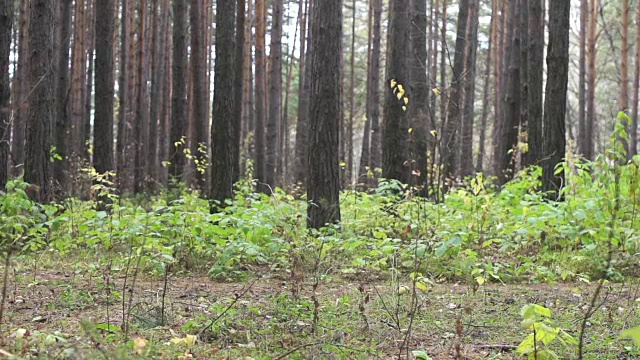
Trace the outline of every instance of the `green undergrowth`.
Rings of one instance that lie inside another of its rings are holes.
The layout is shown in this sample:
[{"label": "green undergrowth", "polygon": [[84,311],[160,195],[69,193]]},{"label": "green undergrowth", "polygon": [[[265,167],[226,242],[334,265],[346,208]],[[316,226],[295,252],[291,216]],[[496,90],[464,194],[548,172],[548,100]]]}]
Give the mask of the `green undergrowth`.
[{"label": "green undergrowth", "polygon": [[[107,192],[113,203],[111,212],[96,210],[96,202],[73,199],[45,206],[32,204],[25,191],[26,184],[15,181],[9,184],[7,194],[0,197],[0,236],[3,248],[18,256],[34,257],[46,252],[48,256],[91,255],[98,264],[109,262],[115,267],[123,267],[137,257],[144,271],[162,274],[169,265],[175,271],[207,271],[212,278],[236,279],[250,276],[252,269],[266,267],[273,271],[289,272],[298,267],[308,270],[318,257],[329,272],[347,274],[386,272],[389,268],[411,269],[415,255],[421,261],[424,275],[432,280],[465,281],[479,285],[489,282],[510,282],[591,281],[605,270],[608,244],[612,241],[615,254],[607,278],[620,281],[626,275],[639,275],[640,232],[638,183],[640,176],[638,159],[623,167],[620,179],[620,210],[615,212],[613,167],[604,158],[596,162],[564,165],[568,184],[563,193],[564,201],[550,201],[539,191],[541,170],[535,167],[518,173],[514,180],[499,189],[492,185],[492,180],[479,175],[449,192],[442,203],[434,203],[414,195],[413,189],[393,181],[380,180],[378,187],[369,191],[344,191],[341,197],[342,223],[318,232],[306,230],[306,199],[294,197],[278,189],[271,195],[257,194],[252,183],[240,183],[234,199],[229,201],[223,213],[209,214],[209,203],[196,192],[175,189],[152,197],[121,198]],[[99,185],[94,191],[108,191],[108,186]]]}]

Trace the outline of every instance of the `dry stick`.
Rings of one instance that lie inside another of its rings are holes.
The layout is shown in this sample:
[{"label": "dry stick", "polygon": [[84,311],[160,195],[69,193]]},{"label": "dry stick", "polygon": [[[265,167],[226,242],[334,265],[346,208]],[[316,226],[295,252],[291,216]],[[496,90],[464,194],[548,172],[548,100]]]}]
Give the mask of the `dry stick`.
[{"label": "dry stick", "polygon": [[0,328],[2,325],[6,298],[6,294],[8,282],[8,275],[10,263],[10,252],[7,252],[7,253],[5,261],[5,266],[3,278],[2,297],[0,304]]},{"label": "dry stick", "polygon": [[584,337],[588,320],[603,303],[596,305],[597,300],[601,292],[609,270],[611,266],[614,250],[612,241],[615,235],[615,224],[620,208],[620,180],[621,174],[620,165],[614,165],[615,177],[615,195],[614,199],[615,203],[613,212],[609,224],[609,240],[605,271],[596,288],[582,322],[580,330],[578,349],[578,360],[583,360],[583,353]]},{"label": "dry stick", "polygon": [[14,355],[0,348],[0,355],[1,355],[5,356],[9,358],[14,356]]},{"label": "dry stick", "polygon": [[258,278],[256,278],[240,293],[235,295],[233,302],[227,306],[222,313],[220,313],[217,317],[213,319],[204,327],[197,333],[196,337],[200,337],[205,331],[211,327],[220,319],[232,308],[233,308],[238,301],[251,289],[256,282],[257,282]]}]

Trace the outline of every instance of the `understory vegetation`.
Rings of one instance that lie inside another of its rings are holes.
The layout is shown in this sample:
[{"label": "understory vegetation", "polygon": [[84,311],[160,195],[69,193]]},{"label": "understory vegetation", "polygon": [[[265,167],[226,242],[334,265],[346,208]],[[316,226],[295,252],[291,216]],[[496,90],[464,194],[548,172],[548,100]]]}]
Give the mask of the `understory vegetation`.
[{"label": "understory vegetation", "polygon": [[101,356],[105,358],[157,357],[300,358],[320,357],[351,358],[393,357],[412,358],[517,358],[544,359],[573,357],[584,346],[584,358],[601,359],[638,355],[640,248],[640,158],[622,166],[604,156],[592,163],[567,161],[557,171],[564,170],[567,183],[558,202],[539,192],[541,170],[535,167],[522,171],[501,189],[480,174],[451,190],[440,204],[416,196],[417,189],[380,178],[376,187],[367,191],[348,190],[341,194],[342,222],[317,232],[306,230],[306,197],[278,189],[270,196],[255,192],[256,183],[239,183],[236,194],[221,212],[210,214],[209,205],[197,192],[179,188],[151,196],[122,198],[111,192],[109,177],[93,173],[93,195],[102,201],[71,199],[43,206],[29,201],[28,184],[13,180],[0,200],[2,249],[6,257],[0,337],[3,351],[18,357],[45,358]]}]

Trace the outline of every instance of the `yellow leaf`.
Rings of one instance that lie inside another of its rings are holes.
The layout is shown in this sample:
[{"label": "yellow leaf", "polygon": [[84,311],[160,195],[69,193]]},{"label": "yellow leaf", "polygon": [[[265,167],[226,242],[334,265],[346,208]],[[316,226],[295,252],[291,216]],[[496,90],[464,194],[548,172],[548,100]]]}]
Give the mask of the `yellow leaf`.
[{"label": "yellow leaf", "polygon": [[408,133],[411,133],[415,130],[413,128],[409,128],[408,131]]},{"label": "yellow leaf", "polygon": [[441,92],[439,88],[436,88],[432,89],[432,91],[434,94],[439,95],[441,94]]},{"label": "yellow leaf", "polygon": [[438,130],[433,130],[429,133],[434,137],[437,137],[438,132],[436,131]]},{"label": "yellow leaf", "polygon": [[409,102],[409,98],[407,97],[405,97],[404,100],[405,105],[408,105]]},{"label": "yellow leaf", "polygon": [[195,335],[186,335],[185,339],[185,343],[190,346],[196,345],[195,344],[197,340],[197,336]]},{"label": "yellow leaf", "polygon": [[392,89],[396,87],[397,83],[398,82],[394,79],[393,79],[391,80],[390,81],[390,88],[392,88]]},{"label": "yellow leaf", "polygon": [[134,344],[133,349],[136,354],[141,355],[143,351],[143,349],[147,346],[148,342],[149,341],[145,339],[139,337],[134,339]]},{"label": "yellow leaf", "polygon": [[407,107],[405,106],[402,107],[403,111],[407,112],[405,111],[407,111]]}]

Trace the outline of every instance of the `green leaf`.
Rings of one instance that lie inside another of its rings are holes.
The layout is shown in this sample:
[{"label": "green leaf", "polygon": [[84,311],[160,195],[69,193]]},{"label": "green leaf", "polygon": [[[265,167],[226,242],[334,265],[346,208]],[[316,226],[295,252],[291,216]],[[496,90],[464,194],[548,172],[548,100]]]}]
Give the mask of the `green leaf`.
[{"label": "green leaf", "polygon": [[637,347],[640,347],[640,326],[634,328],[625,330],[621,332],[621,337],[624,338],[629,338],[633,340]]},{"label": "green leaf", "polygon": [[416,359],[427,360],[432,360],[432,359],[425,350],[413,350],[412,353],[415,357]]}]

